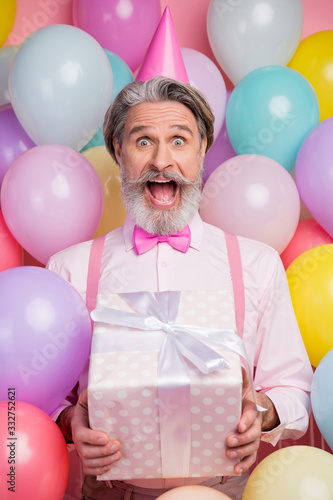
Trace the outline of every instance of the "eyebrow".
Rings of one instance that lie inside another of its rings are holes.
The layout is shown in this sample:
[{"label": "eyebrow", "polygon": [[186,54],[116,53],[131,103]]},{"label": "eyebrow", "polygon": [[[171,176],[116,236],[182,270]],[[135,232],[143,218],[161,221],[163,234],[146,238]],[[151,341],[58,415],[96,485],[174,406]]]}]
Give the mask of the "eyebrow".
[{"label": "eyebrow", "polygon": [[[140,126],[135,126],[131,129],[129,133],[129,137],[138,133],[148,131],[154,128],[147,125],[138,125]],[[186,125],[177,124],[170,126],[171,130],[174,129],[178,131],[187,131],[193,138],[193,131]]]}]

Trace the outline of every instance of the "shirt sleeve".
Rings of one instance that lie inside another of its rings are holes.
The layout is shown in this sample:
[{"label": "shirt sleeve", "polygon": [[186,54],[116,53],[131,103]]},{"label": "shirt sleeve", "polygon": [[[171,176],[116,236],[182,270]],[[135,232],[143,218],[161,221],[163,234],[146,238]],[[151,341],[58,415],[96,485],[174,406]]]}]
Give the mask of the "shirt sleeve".
[{"label": "shirt sleeve", "polygon": [[280,425],[271,431],[263,434],[262,439],[274,445],[281,439],[297,439],[305,433],[308,427],[310,407],[310,395],[313,372],[299,329],[292,305],[286,274],[279,256],[276,254],[274,262],[272,266],[260,299],[256,345],[254,387],[257,391],[265,394],[272,400],[280,419]]}]

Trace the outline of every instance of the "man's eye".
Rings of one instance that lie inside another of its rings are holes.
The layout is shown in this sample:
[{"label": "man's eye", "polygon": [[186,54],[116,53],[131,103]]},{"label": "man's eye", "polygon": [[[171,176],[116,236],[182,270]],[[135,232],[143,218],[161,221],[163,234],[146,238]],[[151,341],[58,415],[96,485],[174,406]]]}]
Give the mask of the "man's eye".
[{"label": "man's eye", "polygon": [[181,146],[183,145],[185,141],[181,138],[176,138],[173,140],[173,144],[176,146]]},{"label": "man's eye", "polygon": [[149,145],[151,143],[146,139],[139,139],[138,141],[138,145],[142,146],[144,147]]}]

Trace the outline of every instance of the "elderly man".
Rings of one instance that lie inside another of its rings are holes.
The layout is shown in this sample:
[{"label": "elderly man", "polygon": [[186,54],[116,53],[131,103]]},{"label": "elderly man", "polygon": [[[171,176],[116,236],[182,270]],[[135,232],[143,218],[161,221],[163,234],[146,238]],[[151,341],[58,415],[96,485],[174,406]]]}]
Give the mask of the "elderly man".
[{"label": "elderly man", "polygon": [[[125,225],[109,233],[105,238],[98,293],[120,293],[138,291],[233,290],[224,232],[203,222],[198,213],[202,185],[201,178],[205,153],[213,142],[213,115],[204,97],[193,87],[171,79],[157,77],[145,82],[132,82],[121,91],[106,114],[104,129],[106,147],[120,167],[123,200],[127,210]],[[241,499],[249,467],[254,463],[261,438],[274,444],[281,438],[300,437],[307,429],[312,371],[294,316],[284,271],[277,253],[268,246],[239,236],[245,296],[244,342],[253,372],[257,403],[267,411],[258,412],[250,390],[248,377],[244,374],[242,414],[236,432],[227,438],[227,457],[240,459],[234,469],[234,476],[223,478],[152,479],[132,481],[97,481],[96,476],[104,473],[121,458],[121,442],[109,439],[106,433],[89,428],[87,406],[87,373],[81,377],[77,391],[78,401],[71,395],[54,416],[68,442],[73,441],[87,476],[83,488],[83,499],[113,499],[152,500],[170,488],[184,484],[204,484],[224,492],[233,499]],[[91,242],[85,242],[60,252],[51,258],[48,267],[70,281],[85,299]],[[178,243],[174,249],[174,239],[168,236],[177,234]],[[150,234],[161,237],[149,238]]]}]

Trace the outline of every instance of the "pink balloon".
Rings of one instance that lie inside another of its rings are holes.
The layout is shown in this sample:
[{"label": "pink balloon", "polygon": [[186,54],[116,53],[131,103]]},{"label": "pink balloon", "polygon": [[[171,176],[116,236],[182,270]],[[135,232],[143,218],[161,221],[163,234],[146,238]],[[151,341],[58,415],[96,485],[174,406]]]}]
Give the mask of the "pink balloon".
[{"label": "pink balloon", "polygon": [[10,166],[17,157],[29,149],[35,146],[35,144],[30,138],[21,125],[16,116],[11,106],[7,105],[0,108],[0,187],[5,174]]},{"label": "pink balloon", "polygon": [[214,128],[214,136],[216,139],[221,130],[225,118],[225,114],[227,99],[227,94],[225,82],[220,71],[211,59],[199,51],[189,48],[182,48],[181,51],[185,65],[186,71],[191,85],[198,89],[206,98],[211,107],[215,117]]},{"label": "pink balloon", "polygon": [[[219,134],[216,138],[212,146],[207,153],[205,157],[205,167],[203,173],[203,182],[205,183],[213,171],[220,165],[227,160],[237,155],[230,141],[229,136],[227,130],[225,120]],[[227,89],[227,101],[228,101],[231,91]]]},{"label": "pink balloon", "polygon": [[273,247],[280,253],[284,250],[290,241],[297,227],[300,211],[300,200],[296,186],[291,176],[281,165],[270,158],[258,155],[251,154],[237,156],[226,161],[215,170],[208,179],[203,190],[200,210],[203,220],[222,229],[235,234],[261,241]]},{"label": "pink balloon", "polygon": [[3,215],[9,230],[25,250],[41,263],[46,264],[51,255],[69,246],[92,238],[99,224],[103,209],[103,189],[99,177],[91,163],[81,154],[68,147],[60,145],[41,145],[31,149],[16,159],[7,172],[3,181],[1,196],[1,203]]},{"label": "pink balloon", "polygon": [[161,6],[159,0],[128,0],[124,1],[114,0],[74,0],[73,5],[73,21],[75,26],[84,30],[94,37],[104,49],[107,49],[115,53],[122,58],[133,71],[137,70],[141,63],[160,20],[161,14]]},{"label": "pink balloon", "polygon": [[281,255],[281,259],[284,265],[286,270],[293,261],[301,254],[314,247],[333,243],[333,239],[313,218],[300,221],[294,234],[290,242]]},{"label": "pink balloon", "polygon": [[21,266],[22,262],[22,248],[12,235],[8,229],[3,217],[1,210],[0,211],[0,272],[12,268]]}]

